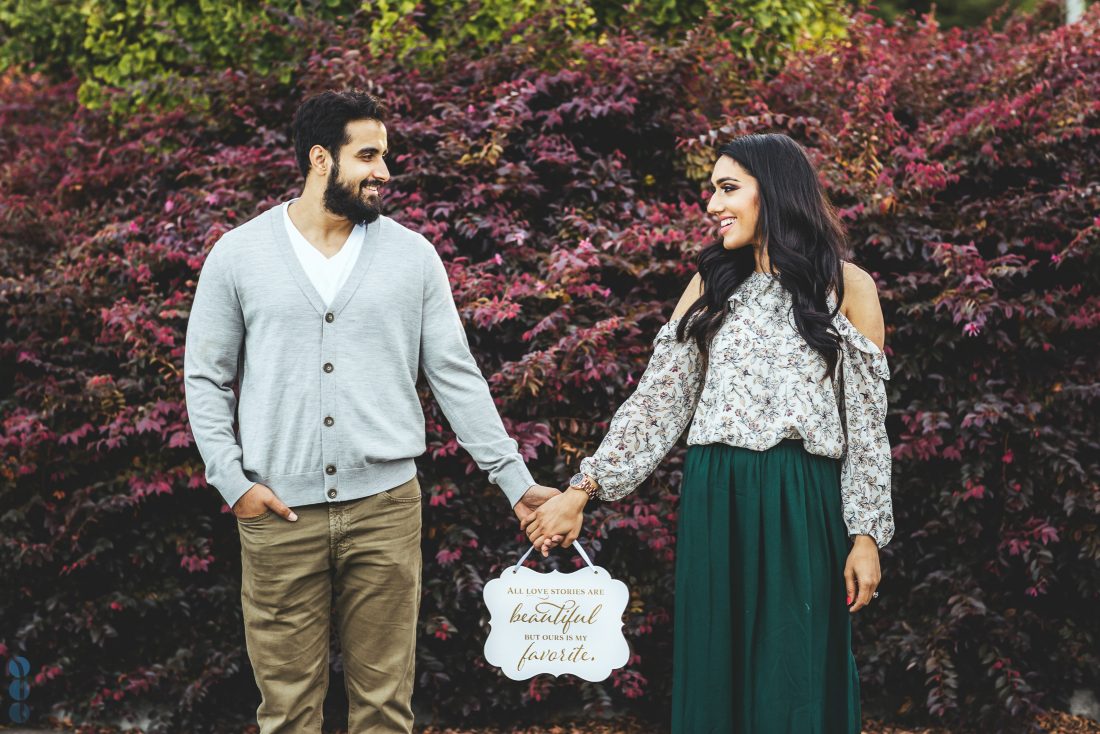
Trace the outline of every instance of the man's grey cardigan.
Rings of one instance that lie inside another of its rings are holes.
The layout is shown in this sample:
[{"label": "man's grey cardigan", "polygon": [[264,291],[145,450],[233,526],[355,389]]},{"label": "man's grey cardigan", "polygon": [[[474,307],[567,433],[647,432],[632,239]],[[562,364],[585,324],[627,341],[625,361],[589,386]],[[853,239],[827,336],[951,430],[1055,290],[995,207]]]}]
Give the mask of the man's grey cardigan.
[{"label": "man's grey cardigan", "polygon": [[[206,468],[206,479],[231,507],[256,481],[269,487],[289,506],[355,499],[386,491],[416,476],[414,458],[425,451],[425,421],[415,387],[419,368],[462,445],[515,505],[533,482],[514,440],[505,432],[487,385],[470,352],[442,261],[432,245],[422,236],[383,216],[368,226],[361,253],[348,278],[327,309],[293,251],[279,207],[274,207],[220,237],[202,267],[187,328],[184,365],[186,402],[190,424]],[[239,405],[231,385],[240,376]],[[239,441],[234,429],[235,408],[239,412]]]}]

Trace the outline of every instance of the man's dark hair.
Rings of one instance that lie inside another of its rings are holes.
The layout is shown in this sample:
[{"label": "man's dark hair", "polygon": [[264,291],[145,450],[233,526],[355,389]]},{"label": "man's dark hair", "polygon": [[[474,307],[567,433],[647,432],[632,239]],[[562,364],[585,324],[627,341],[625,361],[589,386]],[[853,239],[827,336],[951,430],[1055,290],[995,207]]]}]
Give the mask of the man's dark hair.
[{"label": "man's dark hair", "polygon": [[366,119],[383,122],[384,109],[380,101],[369,93],[357,91],[325,91],[307,99],[298,108],[294,117],[293,128],[296,159],[303,177],[307,176],[310,168],[309,151],[315,145],[320,145],[328,150],[334,158],[338,158],[340,148],[350,141],[346,128],[349,122]]}]

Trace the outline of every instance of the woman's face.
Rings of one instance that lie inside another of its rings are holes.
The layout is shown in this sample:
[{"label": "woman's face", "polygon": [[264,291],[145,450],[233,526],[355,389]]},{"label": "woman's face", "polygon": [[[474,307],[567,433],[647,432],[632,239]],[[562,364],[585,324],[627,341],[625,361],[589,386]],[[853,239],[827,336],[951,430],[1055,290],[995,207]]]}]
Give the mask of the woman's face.
[{"label": "woman's face", "polygon": [[757,218],[759,206],[757,180],[729,156],[721,156],[715,164],[712,176],[713,192],[706,210],[716,219],[723,246],[728,250],[737,249],[754,243],[756,236]]}]

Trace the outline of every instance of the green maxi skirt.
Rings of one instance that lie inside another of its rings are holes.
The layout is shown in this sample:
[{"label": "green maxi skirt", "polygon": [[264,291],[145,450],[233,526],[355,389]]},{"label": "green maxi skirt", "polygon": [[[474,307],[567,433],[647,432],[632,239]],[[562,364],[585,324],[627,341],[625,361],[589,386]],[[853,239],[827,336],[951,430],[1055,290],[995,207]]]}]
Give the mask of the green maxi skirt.
[{"label": "green maxi skirt", "polygon": [[851,623],[843,574],[849,547],[840,499],[840,460],[807,453],[801,440],[786,439],[768,450],[758,451],[721,444],[689,446],[684,467],[677,538],[672,734],[858,734],[861,730],[858,674],[851,648]]}]

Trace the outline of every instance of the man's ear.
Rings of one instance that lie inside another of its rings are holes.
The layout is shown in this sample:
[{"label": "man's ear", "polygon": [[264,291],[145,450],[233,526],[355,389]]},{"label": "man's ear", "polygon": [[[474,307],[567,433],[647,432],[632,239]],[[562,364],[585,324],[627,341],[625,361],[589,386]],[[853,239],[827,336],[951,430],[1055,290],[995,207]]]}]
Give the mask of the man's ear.
[{"label": "man's ear", "polygon": [[323,146],[315,145],[310,151],[310,157],[311,165],[315,165],[318,169],[319,173],[326,174],[329,166],[329,153]]}]

